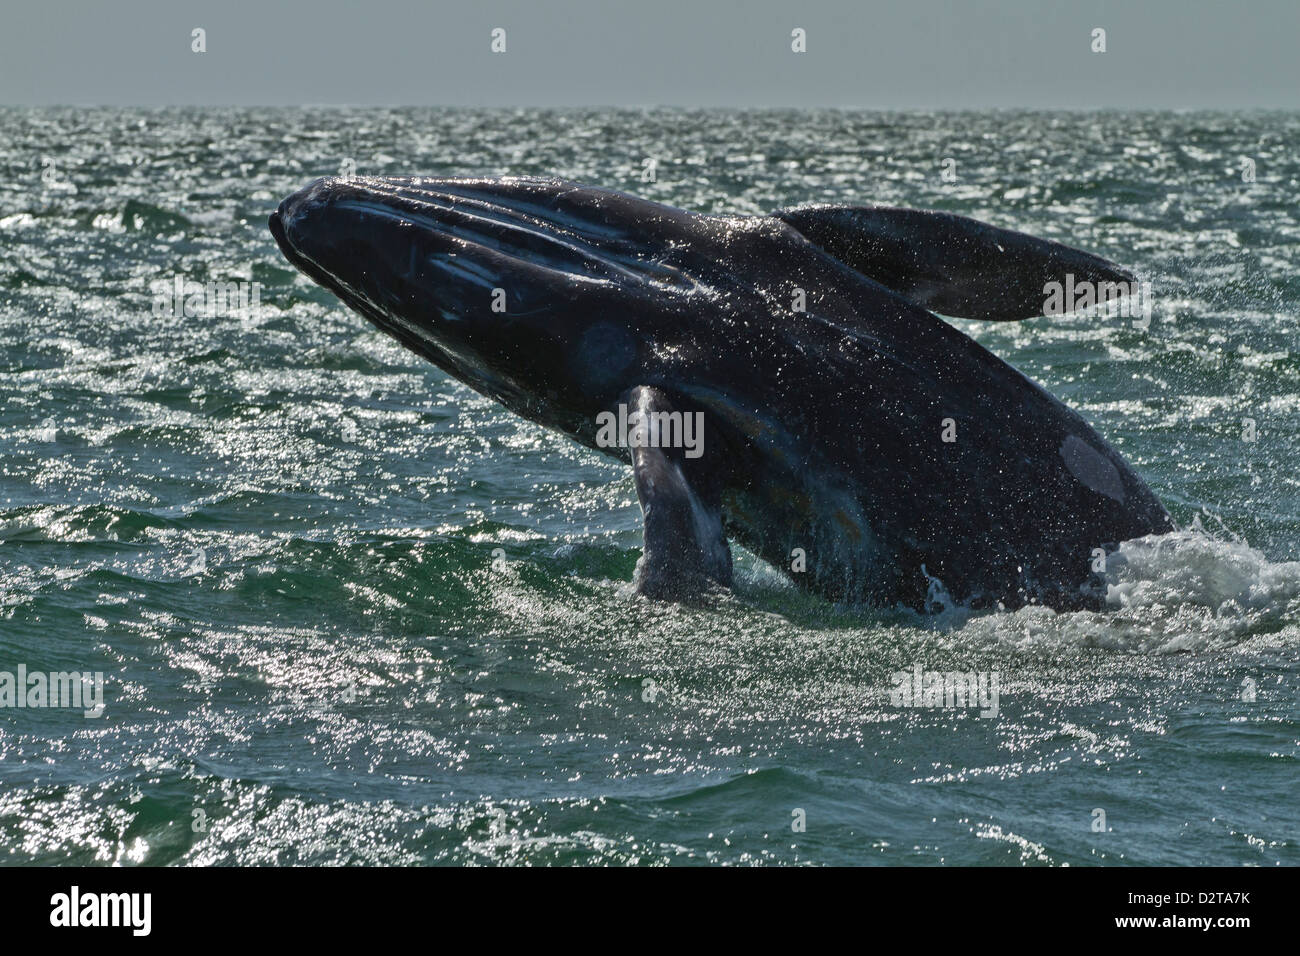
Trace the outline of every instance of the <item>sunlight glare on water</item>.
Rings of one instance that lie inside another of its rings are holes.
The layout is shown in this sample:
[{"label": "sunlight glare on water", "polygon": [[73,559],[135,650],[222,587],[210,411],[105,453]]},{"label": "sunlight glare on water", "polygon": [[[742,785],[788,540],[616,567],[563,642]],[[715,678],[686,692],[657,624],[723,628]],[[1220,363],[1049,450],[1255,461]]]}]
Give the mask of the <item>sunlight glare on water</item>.
[{"label": "sunlight glare on water", "polygon": [[[4,109],[0,151],[0,668],[103,670],[107,710],[98,720],[62,710],[6,710],[0,718],[0,832],[10,863],[488,863],[1297,864],[1297,852],[1299,433],[1300,220],[1296,211],[1300,118],[1292,114],[882,114],[846,112]],[[277,252],[265,220],[280,198],[350,161],[363,175],[546,175],[620,188],[700,212],[758,214],[801,202],[874,203],[950,210],[1078,246],[1133,267],[1155,287],[1152,327],[1081,315],[960,327],[1077,409],[1144,475],[1184,530],[1126,544],[1108,563],[1106,611],[915,612],[827,606],[738,550],[738,593],[697,608],[647,604],[629,593],[642,535],[630,471],[503,411],[386,338],[292,268]],[[999,713],[894,706],[894,674],[915,668],[998,674]],[[155,317],[150,283],[177,277],[259,283],[260,301],[243,316]],[[1241,181],[1243,143],[1258,164],[1257,182]],[[641,182],[644,157],[659,157],[657,181]],[[940,178],[940,158],[957,159],[957,182]]]}]

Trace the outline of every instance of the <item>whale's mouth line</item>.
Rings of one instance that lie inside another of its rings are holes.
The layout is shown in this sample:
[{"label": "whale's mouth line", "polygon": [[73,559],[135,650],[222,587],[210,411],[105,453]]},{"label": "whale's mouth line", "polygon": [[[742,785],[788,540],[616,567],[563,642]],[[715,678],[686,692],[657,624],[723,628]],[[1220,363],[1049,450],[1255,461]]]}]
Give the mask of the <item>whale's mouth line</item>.
[{"label": "whale's mouth line", "polygon": [[[638,285],[656,292],[695,291],[700,285],[674,262],[677,245],[668,235],[648,246],[642,229],[618,221],[616,204],[634,199],[614,191],[577,187],[556,191],[552,181],[523,179],[491,181],[402,179],[361,179],[320,181],[336,193],[327,203],[329,209],[360,218],[371,216],[418,234],[415,240],[429,250],[481,258],[497,276],[491,287],[503,285],[505,278],[530,274],[541,285],[546,270],[556,273],[551,280],[626,287]],[[637,200],[642,218],[636,226],[653,226],[659,207]],[[294,233],[296,210],[281,204],[282,231]],[[692,213],[690,218],[703,221],[711,218]]]},{"label": "whale's mouth line", "polygon": [[[399,192],[378,192],[364,198],[341,199],[332,208],[385,219],[399,226],[422,229],[428,238],[448,244],[447,255],[461,253],[491,261],[498,269],[512,273],[533,270],[547,270],[562,274],[569,281],[615,286],[649,283],[660,289],[691,288],[697,285],[659,255],[650,255],[613,230],[600,228],[530,204],[507,204],[427,190],[416,198]],[[382,201],[390,194],[400,205]],[[487,288],[501,284],[499,275]]]},{"label": "whale's mouth line", "polygon": [[[280,213],[277,209],[268,219],[270,231],[287,259],[311,279],[324,287],[386,334],[390,335],[449,375],[514,407],[527,406],[528,395],[515,384],[495,375],[430,333],[430,329],[379,306],[366,295],[322,266],[296,246],[288,236]],[[443,318],[455,319],[459,317],[439,310]]]},{"label": "whale's mouth line", "polygon": [[[482,290],[496,291],[505,275],[562,271],[568,279],[611,286],[617,285],[613,278],[600,278],[548,268],[454,234],[433,220],[378,204],[350,201],[335,204],[335,208],[345,208],[383,217],[401,225],[417,224],[440,236],[445,236],[457,244],[457,251],[434,252],[424,260],[441,273],[444,280],[472,285]],[[289,237],[280,213],[278,209],[269,217],[269,228],[286,258],[311,279],[329,290],[383,330],[399,336],[403,341],[423,343],[420,351],[433,357],[433,349],[447,357],[451,364],[463,367],[447,344],[430,335],[431,329],[375,301],[371,295],[334,273],[294,244]],[[434,315],[446,322],[460,322],[465,318],[435,301],[425,313],[426,319]],[[529,310],[515,309],[501,315],[503,319],[520,319],[544,315],[550,311],[549,305],[543,304]],[[408,277],[417,270],[416,253],[412,248],[412,259],[407,271]],[[436,297],[436,287],[431,285],[428,295]],[[433,360],[446,370],[443,361]]]},{"label": "whale's mouth line", "polygon": [[[314,281],[327,288],[346,303],[357,308],[363,302],[370,305],[367,298],[349,284],[322,266],[292,243],[284,227],[282,218],[278,210],[271,214],[268,221],[270,230],[282,252],[292,264]],[[386,323],[390,317],[381,314]],[[376,319],[367,312],[367,318]]]},{"label": "whale's mouth line", "polygon": [[455,370],[456,364],[429,336],[415,334],[414,330],[406,328],[389,313],[379,308],[351,285],[321,266],[295,246],[287,235],[278,209],[268,219],[270,230],[282,252],[291,263],[310,278],[330,291],[344,303],[361,314],[383,331],[396,337],[410,348],[425,356],[436,365],[452,374],[460,374]]},{"label": "whale's mouth line", "polygon": [[446,206],[446,211],[461,220],[454,223],[442,222],[425,212],[361,200],[342,200],[334,208],[382,218],[401,226],[417,227],[425,231],[430,239],[447,242],[448,249],[434,254],[439,260],[439,267],[458,272],[458,278],[469,279],[482,287],[491,289],[501,284],[502,273],[491,279],[493,271],[484,265],[471,266],[464,263],[451,263],[448,258],[459,255],[494,262],[504,271],[539,269],[561,272],[574,281],[612,284],[618,281],[639,281],[644,276],[618,263],[611,257],[577,242],[563,240],[564,230],[529,228],[521,221],[500,220],[490,217],[473,215]]},{"label": "whale's mouth line", "polygon": [[279,209],[270,214],[268,221],[269,228],[281,251],[289,261],[315,281],[326,286],[338,294],[339,286],[347,285],[318,264],[295,245],[289,237]]}]

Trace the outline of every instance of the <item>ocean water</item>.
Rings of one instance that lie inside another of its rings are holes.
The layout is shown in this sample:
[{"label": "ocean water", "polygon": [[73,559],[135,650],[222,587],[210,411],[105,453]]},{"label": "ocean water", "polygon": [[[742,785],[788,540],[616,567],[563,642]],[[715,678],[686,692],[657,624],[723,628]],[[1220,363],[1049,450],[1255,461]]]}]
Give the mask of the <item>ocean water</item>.
[{"label": "ocean water", "polygon": [[[1300,472],[1300,114],[581,111],[3,109],[0,124],[0,670],[103,672],[103,716],[68,708],[0,709],[0,862],[12,864],[1294,864],[1300,861]],[[739,549],[737,593],[695,608],[646,603],[629,593],[640,544],[640,515],[629,470],[503,412],[370,327],[282,260],[265,225],[278,200],[315,177],[349,171],[367,175],[545,175],[591,182],[706,212],[760,213],[799,202],[883,203],[951,210],[1083,247],[1135,268],[1152,283],[1154,311],[1146,329],[1120,315],[958,325],[1079,410],[1148,478],[1183,530],[1126,545],[1109,561],[1106,611],[932,612],[833,606],[800,593]],[[893,673],[914,668],[998,676],[998,712],[893,706]],[[255,282],[256,300],[230,314],[155,315],[157,288],[177,280]]]}]

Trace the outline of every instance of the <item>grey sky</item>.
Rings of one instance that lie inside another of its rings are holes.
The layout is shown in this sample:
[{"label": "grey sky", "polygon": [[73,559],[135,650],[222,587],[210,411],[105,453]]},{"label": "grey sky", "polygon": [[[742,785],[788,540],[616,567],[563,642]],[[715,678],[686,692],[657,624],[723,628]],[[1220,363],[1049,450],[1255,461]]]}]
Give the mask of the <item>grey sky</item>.
[{"label": "grey sky", "polygon": [[[877,108],[1300,107],[1300,0],[1256,0],[1240,3],[1211,0],[859,0],[525,0],[521,2],[410,0],[127,0],[14,0],[5,10],[0,31],[0,104],[294,104],[835,106]],[[507,30],[507,53],[490,53],[490,30]],[[1090,52],[1092,28],[1106,29],[1107,53]],[[191,29],[206,29],[207,53],[191,53]],[[806,29],[808,53],[792,53],[790,31]]]}]

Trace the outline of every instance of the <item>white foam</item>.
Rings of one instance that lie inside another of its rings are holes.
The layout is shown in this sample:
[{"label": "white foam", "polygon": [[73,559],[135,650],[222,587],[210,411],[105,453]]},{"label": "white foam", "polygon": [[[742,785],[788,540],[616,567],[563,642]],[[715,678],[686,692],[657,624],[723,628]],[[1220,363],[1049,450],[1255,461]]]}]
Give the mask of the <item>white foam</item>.
[{"label": "white foam", "polygon": [[960,631],[961,642],[981,641],[1027,649],[1097,647],[1157,654],[1214,650],[1238,645],[1260,634],[1290,645],[1300,643],[1300,562],[1274,562],[1241,539],[1214,535],[1198,528],[1126,541],[1106,560],[1104,610],[1059,613],[1036,605],[1013,612],[974,613],[957,609],[937,615],[941,623]]},{"label": "white foam", "polygon": [[1262,553],[1241,540],[1225,540],[1197,529],[1127,541],[1108,559],[1106,600],[1109,605],[1119,608],[1190,606],[1213,610],[1222,617],[1294,606],[1300,598],[1300,562],[1271,563]]}]

